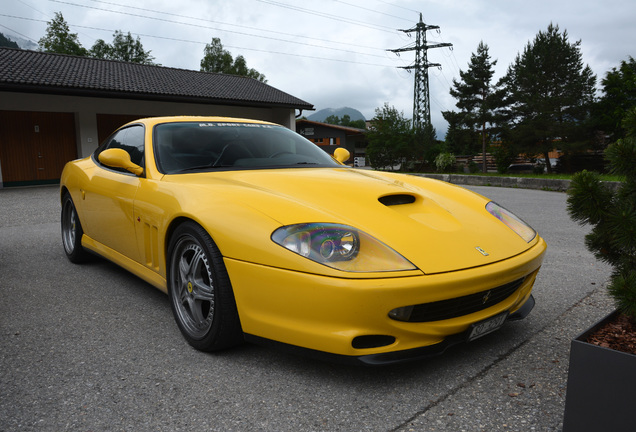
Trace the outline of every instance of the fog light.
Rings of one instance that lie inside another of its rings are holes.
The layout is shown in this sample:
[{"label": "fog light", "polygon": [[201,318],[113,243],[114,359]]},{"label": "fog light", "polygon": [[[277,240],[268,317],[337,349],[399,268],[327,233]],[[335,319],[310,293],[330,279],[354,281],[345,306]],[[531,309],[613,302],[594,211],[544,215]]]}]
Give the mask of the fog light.
[{"label": "fog light", "polygon": [[396,320],[401,321],[409,321],[414,308],[414,306],[404,306],[406,307],[402,307],[396,308],[394,309],[389,312],[389,317]]}]

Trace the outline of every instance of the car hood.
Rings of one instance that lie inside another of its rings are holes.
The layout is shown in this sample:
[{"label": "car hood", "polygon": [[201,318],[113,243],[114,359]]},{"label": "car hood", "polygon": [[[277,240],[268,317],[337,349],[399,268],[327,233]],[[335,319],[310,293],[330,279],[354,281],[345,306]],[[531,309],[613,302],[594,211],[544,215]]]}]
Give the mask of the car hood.
[{"label": "car hood", "polygon": [[530,248],[538,239],[528,243],[487,211],[484,207],[489,200],[468,190],[439,181],[415,176],[347,168],[317,168],[231,171],[167,176],[164,180],[186,183],[206,188],[215,188],[214,195],[222,194],[232,202],[239,202],[277,221],[281,226],[301,223],[324,222],[345,224],[364,231],[395,250],[427,274],[446,272],[485,265],[515,256]]}]

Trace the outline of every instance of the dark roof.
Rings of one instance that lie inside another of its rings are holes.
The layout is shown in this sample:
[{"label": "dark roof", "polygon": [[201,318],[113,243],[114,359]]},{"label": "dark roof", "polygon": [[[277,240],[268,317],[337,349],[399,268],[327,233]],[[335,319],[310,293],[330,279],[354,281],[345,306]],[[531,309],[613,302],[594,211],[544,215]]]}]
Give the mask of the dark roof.
[{"label": "dark roof", "polygon": [[322,126],[328,128],[340,130],[344,131],[350,135],[354,135],[365,134],[368,130],[364,129],[338,125],[314,121],[306,119],[296,119],[296,125],[303,124],[313,125],[318,126]]},{"label": "dark roof", "polygon": [[148,65],[8,48],[0,48],[0,91],[30,92],[98,97],[107,97],[180,102],[203,103],[262,107],[267,106],[313,110],[313,105],[252,78],[226,74],[212,73]]}]

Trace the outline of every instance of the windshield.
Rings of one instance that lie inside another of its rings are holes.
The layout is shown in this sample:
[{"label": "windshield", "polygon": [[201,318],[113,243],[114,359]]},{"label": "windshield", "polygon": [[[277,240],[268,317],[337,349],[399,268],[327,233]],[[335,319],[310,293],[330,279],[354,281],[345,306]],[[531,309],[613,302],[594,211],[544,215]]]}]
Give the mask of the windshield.
[{"label": "windshield", "polygon": [[294,132],[282,126],[263,124],[219,122],[176,122],[157,125],[154,131],[154,151],[158,169],[165,174],[171,174],[198,171],[224,169],[244,169],[331,166],[340,166],[326,153],[313,143]]}]

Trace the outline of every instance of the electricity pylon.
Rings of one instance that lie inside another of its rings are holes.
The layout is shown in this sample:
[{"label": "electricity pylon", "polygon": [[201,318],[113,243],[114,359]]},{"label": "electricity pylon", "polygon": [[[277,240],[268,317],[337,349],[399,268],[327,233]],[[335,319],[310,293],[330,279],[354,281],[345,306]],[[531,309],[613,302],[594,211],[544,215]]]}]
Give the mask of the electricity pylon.
[{"label": "electricity pylon", "polygon": [[408,51],[415,51],[415,63],[409,66],[399,67],[408,70],[415,69],[414,84],[413,123],[414,130],[421,130],[426,125],[430,125],[431,121],[430,114],[430,96],[429,87],[428,68],[433,67],[442,67],[437,63],[429,63],[427,59],[427,49],[446,47],[452,47],[452,43],[447,43],[427,44],[426,35],[427,31],[433,29],[439,29],[439,26],[428,25],[422,22],[422,15],[420,12],[420,20],[413,28],[406,30],[398,30],[408,34],[416,32],[416,38],[415,45],[411,47],[387,50],[396,53]]}]

